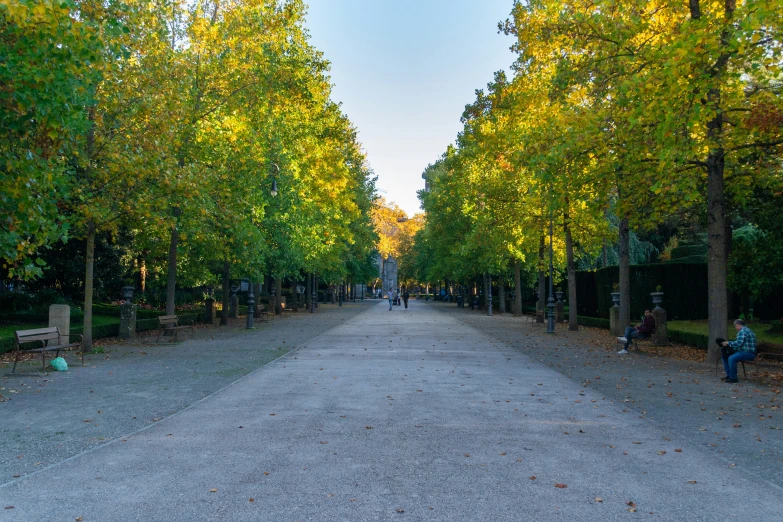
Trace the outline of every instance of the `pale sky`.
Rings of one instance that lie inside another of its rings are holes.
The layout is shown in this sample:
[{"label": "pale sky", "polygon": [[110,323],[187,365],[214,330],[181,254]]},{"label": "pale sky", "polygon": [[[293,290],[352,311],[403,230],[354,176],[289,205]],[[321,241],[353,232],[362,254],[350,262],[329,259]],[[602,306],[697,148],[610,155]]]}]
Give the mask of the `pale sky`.
[{"label": "pale sky", "polygon": [[512,0],[400,0],[394,1],[368,0],[309,0],[310,7],[306,26],[310,31],[312,44],[332,63],[333,101],[342,102],[342,108],[359,131],[359,139],[378,178],[377,186],[384,197],[396,203],[410,215],[420,211],[416,191],[424,187],[421,175],[427,165],[436,161],[462,128],[459,120],[466,104],[475,100],[475,89],[484,89],[496,70],[508,70],[516,56],[509,50],[513,38],[497,33],[497,23],[509,17],[513,4]]}]

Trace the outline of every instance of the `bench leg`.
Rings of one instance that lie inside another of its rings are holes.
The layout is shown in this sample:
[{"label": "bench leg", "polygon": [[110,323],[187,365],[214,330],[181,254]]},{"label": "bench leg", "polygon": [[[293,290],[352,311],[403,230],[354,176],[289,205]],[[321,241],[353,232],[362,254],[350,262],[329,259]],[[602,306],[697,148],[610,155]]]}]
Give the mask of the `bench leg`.
[{"label": "bench leg", "polygon": [[[744,362],[745,361],[741,361],[742,368],[743,370],[743,374],[745,378],[747,378],[747,374],[746,369]],[[758,368],[757,371],[758,373]]]},{"label": "bench leg", "polygon": [[19,350],[17,350],[15,359],[11,374],[12,373],[15,373],[15,369],[17,365],[18,360],[21,353],[21,351]]}]

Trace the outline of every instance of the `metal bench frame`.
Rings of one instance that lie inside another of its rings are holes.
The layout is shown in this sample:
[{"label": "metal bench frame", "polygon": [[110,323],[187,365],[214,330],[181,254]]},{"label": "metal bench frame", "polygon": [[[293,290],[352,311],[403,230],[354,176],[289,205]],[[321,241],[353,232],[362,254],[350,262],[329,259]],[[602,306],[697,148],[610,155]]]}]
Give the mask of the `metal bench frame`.
[{"label": "metal bench frame", "polygon": [[[62,343],[62,335],[57,326],[44,328],[25,330],[19,330],[15,332],[15,341],[16,355],[12,371],[14,374],[20,356],[22,352],[40,352],[42,356],[42,370],[46,372],[45,353],[49,351],[55,351],[55,358],[59,356],[59,351],[81,346],[83,339],[83,335],[69,335],[69,342],[71,337],[79,337],[79,342],[74,342]],[[40,343],[40,348],[22,349],[21,344]],[[82,347],[81,359],[84,367],[84,351]],[[50,344],[53,340],[55,344]]]}]

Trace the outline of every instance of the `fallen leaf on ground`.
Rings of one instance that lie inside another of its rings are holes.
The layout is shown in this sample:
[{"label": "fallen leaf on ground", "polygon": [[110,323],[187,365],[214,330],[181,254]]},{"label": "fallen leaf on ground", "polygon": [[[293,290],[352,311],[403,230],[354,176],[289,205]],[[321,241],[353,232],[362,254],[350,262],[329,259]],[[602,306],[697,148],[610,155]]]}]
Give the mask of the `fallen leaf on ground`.
[{"label": "fallen leaf on ground", "polygon": [[402,508],[396,508],[396,512],[399,513],[404,513],[404,509]]},{"label": "fallen leaf on ground", "polygon": [[563,489],[563,488],[567,488],[567,485],[565,484],[559,483],[555,483],[555,487]]},{"label": "fallen leaf on ground", "polygon": [[530,480],[535,480],[538,478],[534,475],[530,477]]},{"label": "fallen leaf on ground", "polygon": [[153,418],[152,421],[155,422],[162,420],[162,418],[158,417],[157,418]]},{"label": "fallen leaf on ground", "polygon": [[209,490],[211,493],[215,493],[219,490],[216,488],[213,488]]},{"label": "fallen leaf on ground", "polygon": [[369,430],[371,429],[374,429],[374,427],[369,425],[365,426],[365,428]]},{"label": "fallen leaf on ground", "polygon": [[468,458],[471,456],[469,453],[465,453],[464,456]]},{"label": "fallen leaf on ground", "polygon": [[249,502],[255,502],[255,499],[253,498],[249,498]]},{"label": "fallen leaf on ground", "polygon": [[594,501],[599,503],[603,502],[603,499],[600,497],[596,497],[594,500]]},{"label": "fallen leaf on ground", "polygon": [[678,448],[674,450],[675,452],[680,453],[684,451],[680,448]]},{"label": "fallen leaf on ground", "polygon": [[689,484],[695,484],[698,482],[695,480],[690,480],[686,482]]}]

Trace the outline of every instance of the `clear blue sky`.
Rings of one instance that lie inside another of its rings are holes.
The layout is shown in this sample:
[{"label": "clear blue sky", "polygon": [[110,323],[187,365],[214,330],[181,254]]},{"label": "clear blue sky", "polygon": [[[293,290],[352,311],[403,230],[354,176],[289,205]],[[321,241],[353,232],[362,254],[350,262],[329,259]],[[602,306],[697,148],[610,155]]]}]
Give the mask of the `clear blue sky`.
[{"label": "clear blue sky", "polygon": [[509,50],[513,38],[497,33],[497,23],[509,17],[513,4],[512,0],[396,0],[309,0],[308,26],[312,43],[332,63],[333,100],[343,104],[343,110],[357,127],[360,141],[378,178],[378,187],[386,198],[396,203],[411,215],[420,210],[416,191],[423,188],[422,171],[444,152],[448,144],[454,142],[461,127],[459,120],[466,104],[475,100],[475,89],[484,89],[496,70],[508,70],[516,55]]}]

